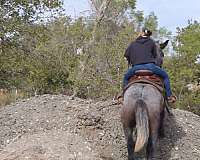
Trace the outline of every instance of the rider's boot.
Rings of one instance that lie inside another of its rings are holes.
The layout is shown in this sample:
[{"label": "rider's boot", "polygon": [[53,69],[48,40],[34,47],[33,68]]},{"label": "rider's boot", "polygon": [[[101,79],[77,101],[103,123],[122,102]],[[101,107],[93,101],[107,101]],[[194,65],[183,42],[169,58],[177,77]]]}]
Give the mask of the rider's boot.
[{"label": "rider's boot", "polygon": [[170,103],[175,103],[177,99],[177,97],[173,95],[169,96],[171,97],[167,97],[167,101]]}]

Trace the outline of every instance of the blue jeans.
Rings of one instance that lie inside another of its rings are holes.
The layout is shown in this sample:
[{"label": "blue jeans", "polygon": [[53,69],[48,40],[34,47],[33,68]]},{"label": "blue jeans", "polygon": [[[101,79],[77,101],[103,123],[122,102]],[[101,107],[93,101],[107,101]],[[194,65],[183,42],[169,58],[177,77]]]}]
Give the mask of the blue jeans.
[{"label": "blue jeans", "polygon": [[128,83],[129,79],[135,74],[135,71],[143,69],[149,70],[153,72],[155,74],[161,77],[162,79],[163,77],[164,82],[164,86],[166,90],[166,93],[167,97],[171,96],[172,94],[171,90],[170,85],[169,77],[165,70],[164,70],[153,63],[149,63],[145,64],[142,64],[136,65],[129,69],[125,75],[124,74],[123,87],[125,87]]}]

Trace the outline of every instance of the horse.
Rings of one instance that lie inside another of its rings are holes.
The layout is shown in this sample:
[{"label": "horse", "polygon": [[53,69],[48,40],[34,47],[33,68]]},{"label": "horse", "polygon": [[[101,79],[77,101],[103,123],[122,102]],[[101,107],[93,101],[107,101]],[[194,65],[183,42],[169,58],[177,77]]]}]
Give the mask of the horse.
[{"label": "horse", "polygon": [[[134,153],[138,152],[144,148],[145,144],[147,144],[146,149],[146,156],[148,160],[150,160],[155,156],[156,143],[159,137],[160,136],[164,136],[163,120],[165,112],[164,101],[165,101],[163,95],[156,87],[151,84],[143,83],[133,83],[128,87],[124,93],[124,99],[123,104],[121,110],[121,120],[123,127],[125,137],[127,144],[128,156],[128,160],[134,160]],[[168,42],[167,40],[166,42],[157,46],[158,51],[160,51],[156,53],[161,54],[161,50],[167,46]],[[133,130],[136,129],[136,140],[133,139]],[[161,58],[157,61],[160,63],[164,55],[159,55],[158,58]],[[159,64],[162,65],[162,63]]]}]

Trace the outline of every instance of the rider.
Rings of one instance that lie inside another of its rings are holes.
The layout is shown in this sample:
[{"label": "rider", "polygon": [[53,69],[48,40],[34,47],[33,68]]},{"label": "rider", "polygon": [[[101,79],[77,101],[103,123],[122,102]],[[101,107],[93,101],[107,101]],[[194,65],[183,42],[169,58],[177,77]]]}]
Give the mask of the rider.
[{"label": "rider", "polygon": [[164,79],[164,84],[166,91],[167,98],[168,102],[174,103],[176,101],[176,97],[172,95],[171,89],[170,87],[170,83],[168,75],[165,70],[164,70],[157,65],[156,64],[157,50],[155,42],[149,37],[153,34],[152,33],[151,31],[147,29],[143,29],[142,34],[134,41],[130,44],[126,50],[124,57],[125,56],[126,57],[129,64],[132,65],[132,69],[131,67],[124,76],[123,85],[123,89],[125,88],[128,83],[129,79],[134,75],[136,70],[144,69],[152,71],[155,74],[159,76]]}]

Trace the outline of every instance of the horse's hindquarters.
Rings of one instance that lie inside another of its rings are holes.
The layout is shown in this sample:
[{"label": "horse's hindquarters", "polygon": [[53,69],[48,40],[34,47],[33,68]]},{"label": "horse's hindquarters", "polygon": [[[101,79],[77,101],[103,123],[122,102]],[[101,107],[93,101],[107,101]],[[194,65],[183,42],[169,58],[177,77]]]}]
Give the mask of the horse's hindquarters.
[{"label": "horse's hindquarters", "polygon": [[138,99],[142,99],[147,104],[147,108],[153,110],[160,110],[160,107],[163,107],[164,100],[163,96],[159,90],[157,88],[150,84],[136,83],[135,83],[128,88],[124,94],[124,103],[123,107],[130,108],[128,107],[135,108],[135,104]]},{"label": "horse's hindquarters", "polygon": [[134,124],[135,122],[135,112],[136,104],[137,100],[141,99],[142,100],[146,103],[149,119],[155,120],[153,119],[159,120],[160,113],[164,108],[164,100],[163,96],[158,89],[150,84],[134,83],[136,84],[134,84],[128,88],[124,94],[124,100],[123,105],[121,111],[121,116],[122,122],[126,124],[127,126],[129,123]]}]

